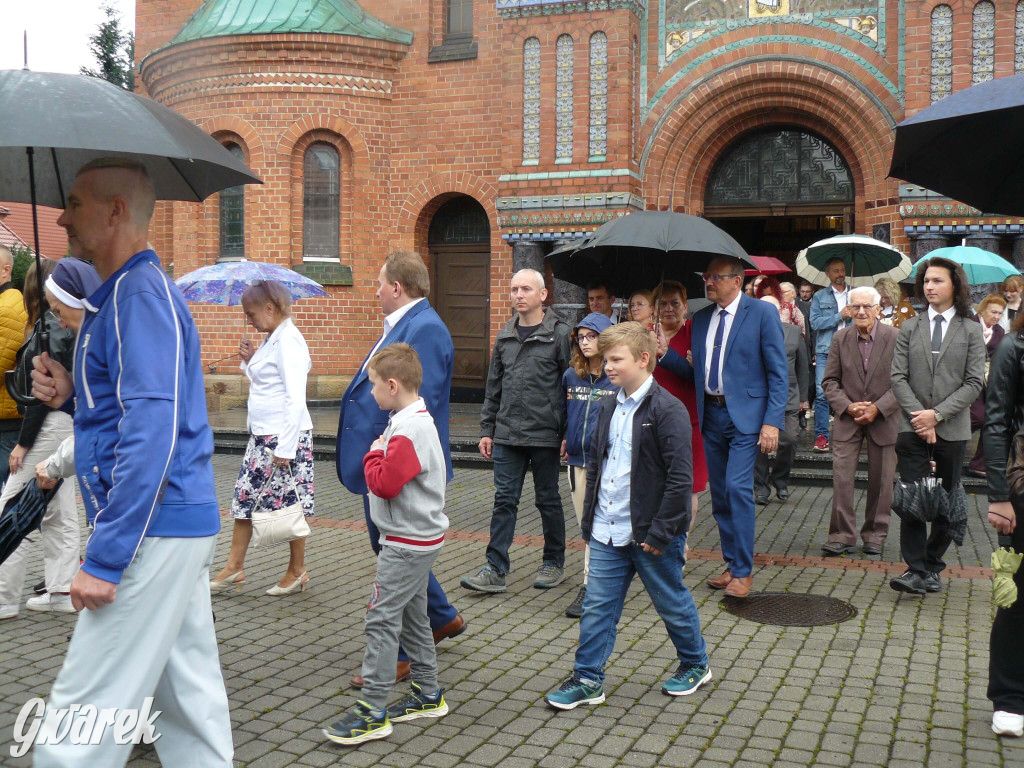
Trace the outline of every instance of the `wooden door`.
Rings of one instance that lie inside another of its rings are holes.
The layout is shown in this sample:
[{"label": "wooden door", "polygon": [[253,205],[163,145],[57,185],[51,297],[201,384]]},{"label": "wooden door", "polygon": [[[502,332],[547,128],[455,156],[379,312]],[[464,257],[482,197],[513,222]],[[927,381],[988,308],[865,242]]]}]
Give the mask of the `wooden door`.
[{"label": "wooden door", "polygon": [[488,243],[440,245],[431,246],[431,260],[433,267],[433,305],[448,328],[454,343],[454,370],[452,388],[452,401],[482,402],[489,360],[489,336],[488,332],[490,255]]}]

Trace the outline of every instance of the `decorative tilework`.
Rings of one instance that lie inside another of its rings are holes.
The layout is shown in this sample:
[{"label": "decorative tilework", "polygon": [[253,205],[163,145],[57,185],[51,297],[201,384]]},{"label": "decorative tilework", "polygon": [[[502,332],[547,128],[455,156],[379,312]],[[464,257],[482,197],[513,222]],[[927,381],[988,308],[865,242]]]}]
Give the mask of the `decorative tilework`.
[{"label": "decorative tilework", "polygon": [[638,112],[641,103],[639,74],[640,68],[640,62],[637,39],[634,35],[632,40],[631,59],[633,66],[631,72],[630,134],[631,138],[631,160],[636,163],[638,146]]},{"label": "decorative tilework", "polygon": [[1024,73],[1024,0],[1016,4],[1014,50],[1015,50],[1014,71],[1017,75]]},{"label": "decorative tilework", "polygon": [[646,12],[647,0],[497,0],[496,7],[503,19],[578,13],[588,13],[596,11],[626,9],[641,18]]},{"label": "decorative tilework", "polygon": [[975,5],[973,14],[972,55],[972,83],[976,84],[990,80],[994,78],[994,40],[995,8],[993,3],[988,0],[982,0]]},{"label": "decorative tilework", "polygon": [[574,42],[570,35],[564,34],[559,36],[556,42],[556,162],[571,162],[573,153],[573,125],[574,119],[573,88],[574,66],[573,68]]},{"label": "decorative tilework", "polygon": [[523,101],[523,164],[538,164],[540,155],[540,114],[541,108],[540,77],[541,67],[540,42],[538,38],[529,38],[524,42]]},{"label": "decorative tilework", "polygon": [[931,100],[933,104],[952,93],[952,8],[947,5],[939,5],[934,8],[931,15]]},{"label": "decorative tilework", "polygon": [[589,135],[591,160],[603,160],[607,153],[608,84],[608,40],[605,32],[597,31],[590,36],[590,118]]}]

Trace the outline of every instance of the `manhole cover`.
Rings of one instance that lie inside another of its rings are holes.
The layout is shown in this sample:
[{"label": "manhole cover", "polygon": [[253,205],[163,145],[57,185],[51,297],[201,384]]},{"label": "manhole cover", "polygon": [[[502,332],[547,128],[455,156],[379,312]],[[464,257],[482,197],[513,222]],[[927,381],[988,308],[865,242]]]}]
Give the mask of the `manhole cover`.
[{"label": "manhole cover", "polygon": [[857,615],[857,608],[838,599],[819,595],[787,593],[762,593],[751,594],[748,598],[723,598],[722,607],[728,612],[741,618],[761,623],[785,626],[819,626],[839,623]]}]

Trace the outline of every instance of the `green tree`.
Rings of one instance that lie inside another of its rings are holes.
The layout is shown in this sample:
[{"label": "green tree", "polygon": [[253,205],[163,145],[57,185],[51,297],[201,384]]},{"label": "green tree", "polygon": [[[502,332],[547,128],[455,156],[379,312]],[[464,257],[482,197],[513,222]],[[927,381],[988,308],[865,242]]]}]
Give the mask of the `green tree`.
[{"label": "green tree", "polygon": [[90,49],[97,65],[96,70],[85,67],[80,68],[81,74],[103,79],[130,91],[134,91],[134,68],[135,46],[134,33],[130,30],[123,30],[116,10],[110,4],[101,7],[106,16],[106,20],[100,24],[95,34],[90,37]]},{"label": "green tree", "polygon": [[18,244],[13,244],[10,249],[13,257],[12,270],[12,285],[19,290],[23,290],[25,277],[28,269],[34,260],[34,255],[32,250],[26,246]]}]

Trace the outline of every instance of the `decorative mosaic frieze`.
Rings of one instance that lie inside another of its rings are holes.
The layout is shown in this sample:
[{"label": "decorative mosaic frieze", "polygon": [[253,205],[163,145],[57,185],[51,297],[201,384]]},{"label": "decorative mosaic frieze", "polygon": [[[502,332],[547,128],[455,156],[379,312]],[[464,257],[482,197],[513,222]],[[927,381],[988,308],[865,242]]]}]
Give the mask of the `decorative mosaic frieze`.
[{"label": "decorative mosaic frieze", "polygon": [[632,40],[631,58],[633,65],[631,72],[631,94],[630,125],[631,147],[631,159],[636,163],[638,147],[638,113],[641,104],[639,75],[641,67],[637,39],[635,35]]},{"label": "decorative mosaic frieze", "polygon": [[980,210],[964,204],[940,203],[927,203],[925,204],[901,204],[899,208],[901,217],[906,218],[910,217],[975,216],[982,215]]},{"label": "decorative mosaic frieze", "polygon": [[369,78],[352,75],[299,72],[257,72],[242,74],[192,79],[154,92],[163,101],[171,101],[195,95],[237,90],[286,89],[297,91],[317,91],[332,90],[390,99],[392,90],[392,80]]},{"label": "decorative mosaic frieze", "polygon": [[499,213],[510,211],[554,210],[579,208],[594,209],[621,208],[644,209],[644,200],[636,195],[626,192],[610,192],[606,193],[588,193],[560,195],[501,196],[496,199],[496,208]]},{"label": "decorative mosaic frieze", "polygon": [[1014,70],[1015,74],[1020,74],[1024,73],[1024,0],[1017,3],[1015,17],[1015,35],[1014,39],[1015,51]]},{"label": "decorative mosaic frieze", "polygon": [[931,100],[933,104],[952,93],[952,8],[947,5],[939,5],[934,8],[931,15]]},{"label": "decorative mosaic frieze", "polygon": [[590,36],[590,120],[589,131],[590,155],[592,159],[603,158],[607,153],[608,84],[608,40],[605,32],[597,31]]},{"label": "decorative mosaic frieze", "polygon": [[573,153],[573,134],[574,112],[573,98],[574,56],[574,41],[570,35],[564,34],[559,36],[556,42],[556,162],[571,162]]},{"label": "decorative mosaic frieze", "polygon": [[525,17],[546,16],[623,9],[628,10],[639,18],[646,14],[647,0],[497,0],[496,7],[503,19],[511,19]]},{"label": "decorative mosaic frieze", "polygon": [[972,55],[972,83],[976,84],[990,80],[994,78],[994,43],[995,7],[993,3],[988,0],[982,0],[975,5],[973,14]]},{"label": "decorative mosaic frieze", "polygon": [[583,226],[597,226],[622,216],[629,212],[625,210],[578,210],[576,211],[564,211],[545,213],[519,213],[498,215],[498,224],[500,228],[537,227],[562,227],[566,225]]},{"label": "decorative mosaic frieze", "polygon": [[540,86],[541,76],[541,46],[538,38],[529,38],[524,42],[523,101],[523,164],[538,164],[540,156],[540,122],[541,100]]}]

